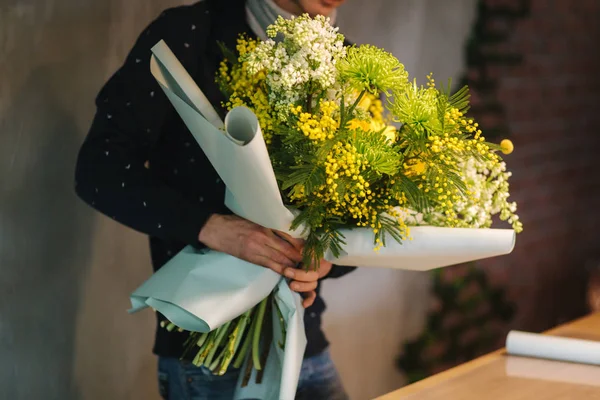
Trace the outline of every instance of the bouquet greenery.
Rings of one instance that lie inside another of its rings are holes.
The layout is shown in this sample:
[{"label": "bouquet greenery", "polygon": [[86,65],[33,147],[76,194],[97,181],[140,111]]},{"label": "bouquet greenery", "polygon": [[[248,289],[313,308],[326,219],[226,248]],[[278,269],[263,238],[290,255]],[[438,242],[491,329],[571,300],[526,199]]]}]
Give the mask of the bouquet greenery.
[{"label": "bouquet greenery", "polygon": [[[410,237],[409,226],[418,224],[451,227],[489,227],[495,214],[508,221],[516,232],[522,231],[515,204],[508,202],[508,172],[498,152],[512,152],[512,143],[506,140],[500,145],[486,142],[477,123],[466,115],[469,107],[469,91],[465,86],[451,95],[450,86],[438,89],[432,75],[427,76],[427,84],[422,87],[410,81],[403,65],[390,53],[371,45],[344,47],[342,35],[325,18],[304,16],[287,20],[280,18],[266,31],[271,39],[263,42],[240,36],[235,52],[223,47],[224,56],[216,80],[228,99],[224,105],[228,110],[238,106],[248,107],[258,118],[285,204],[299,211],[291,229],[302,226],[305,230],[304,266],[315,265],[329,252],[335,256],[339,255],[345,243],[340,228],[357,227],[372,229],[375,252],[391,238],[399,243]],[[194,364],[207,366],[216,373],[223,374],[232,363],[239,368],[251,351],[249,366],[260,370],[265,358],[262,334],[266,314],[278,311],[268,297],[251,311],[209,333],[191,333],[187,351],[195,351]],[[167,322],[168,329],[176,328]]]}]

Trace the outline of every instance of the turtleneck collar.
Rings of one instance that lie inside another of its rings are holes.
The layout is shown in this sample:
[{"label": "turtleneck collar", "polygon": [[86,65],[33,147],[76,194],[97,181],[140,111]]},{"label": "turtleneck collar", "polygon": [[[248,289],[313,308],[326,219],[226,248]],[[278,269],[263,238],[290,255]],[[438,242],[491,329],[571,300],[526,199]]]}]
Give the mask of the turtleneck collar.
[{"label": "turtleneck collar", "polygon": [[[289,19],[295,15],[280,8],[273,0],[246,0],[246,15],[247,21],[253,32],[262,40],[266,40],[267,38],[266,31],[267,27],[275,22],[278,16],[281,16],[286,19]],[[332,24],[335,24],[335,20],[338,12],[335,9],[329,17]]]}]

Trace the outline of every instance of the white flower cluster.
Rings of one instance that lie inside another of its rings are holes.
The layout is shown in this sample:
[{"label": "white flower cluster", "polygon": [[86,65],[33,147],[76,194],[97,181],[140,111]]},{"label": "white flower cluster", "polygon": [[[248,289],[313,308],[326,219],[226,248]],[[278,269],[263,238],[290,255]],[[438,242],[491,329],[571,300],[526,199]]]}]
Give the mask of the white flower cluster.
[{"label": "white flower cluster", "polygon": [[247,59],[248,70],[252,75],[261,71],[266,71],[266,82],[270,90],[269,95],[269,101],[274,104],[277,110],[286,113],[290,105],[307,99],[308,93],[315,93],[322,92],[334,87],[337,80],[337,72],[336,65],[339,59],[344,56],[346,52],[343,42],[343,36],[338,33],[338,28],[332,27],[328,18],[319,15],[313,19],[305,15],[291,20],[286,20],[281,17],[267,30],[268,35],[273,38],[280,34],[283,40],[277,41],[270,39],[260,43]]},{"label": "white flower cluster", "polygon": [[506,171],[506,166],[504,162],[496,163],[478,160],[471,158],[461,166],[465,179],[465,183],[470,194],[466,201],[456,201],[455,210],[461,218],[458,227],[481,228],[489,228],[492,223],[492,216],[499,214],[500,219],[508,221],[516,231],[522,230],[522,224],[515,213],[517,206],[515,202],[508,202],[509,192],[508,180],[512,174]]}]

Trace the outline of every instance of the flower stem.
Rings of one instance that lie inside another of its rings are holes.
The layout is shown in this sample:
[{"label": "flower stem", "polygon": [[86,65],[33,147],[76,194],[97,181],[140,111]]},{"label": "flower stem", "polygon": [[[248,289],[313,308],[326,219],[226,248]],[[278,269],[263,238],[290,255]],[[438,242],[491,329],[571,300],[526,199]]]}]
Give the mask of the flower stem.
[{"label": "flower stem", "polygon": [[[201,347],[204,341],[208,335],[207,333],[191,332],[190,333],[187,339],[184,343],[184,351],[182,355],[182,359],[186,357],[193,349]],[[201,339],[202,343],[198,344]]]},{"label": "flower stem", "polygon": [[343,129],[348,122],[354,111],[366,93],[368,91],[364,90],[359,94],[359,95],[355,101],[343,116],[343,117],[340,124],[340,128]]},{"label": "flower stem", "polygon": [[226,372],[238,349],[249,322],[250,318],[250,314],[252,310],[249,310],[240,317],[237,325],[231,335],[230,340],[226,348],[226,352],[221,365],[218,372],[218,375],[222,375]]},{"label": "flower stem", "polygon": [[207,339],[205,341],[198,351],[192,363],[196,366],[201,366],[209,351],[212,346],[214,339],[216,335],[216,331],[211,331],[208,335]]},{"label": "flower stem", "polygon": [[202,347],[204,343],[207,339],[208,337],[208,333],[202,333],[198,339],[196,343],[196,344],[198,347]]},{"label": "flower stem", "polygon": [[262,300],[258,307],[256,319],[256,326],[253,332],[252,347],[252,358],[255,370],[261,370],[260,355],[260,345],[261,331],[267,303],[271,296],[267,296],[266,298]]},{"label": "flower stem", "polygon": [[209,365],[206,366],[211,370],[211,372],[214,374],[221,361],[224,356],[224,352],[220,352],[222,353]]},{"label": "flower stem", "polygon": [[[237,355],[233,364],[234,368],[240,368],[247,354],[251,344],[254,330],[255,330],[255,315],[250,318],[250,326],[241,348]],[[258,307],[255,307],[248,312],[255,314],[255,311]]]},{"label": "flower stem", "polygon": [[263,348],[261,354],[260,361],[263,368],[262,370],[258,370],[256,376],[256,383],[258,384],[262,383],[264,373],[264,369],[266,366],[273,339],[273,328],[272,305],[274,296],[272,292],[268,297],[268,300],[265,312],[266,316],[264,320],[264,329],[261,335],[262,346]]},{"label": "flower stem", "polygon": [[215,354],[223,338],[226,334],[232,321],[229,321],[218,329],[216,338],[212,348],[203,364],[206,366],[210,366],[213,360]]},{"label": "flower stem", "polygon": [[340,110],[340,126],[341,128],[341,123],[345,118],[345,96],[343,90],[342,91],[341,95]]},{"label": "flower stem", "polygon": [[312,82],[311,81],[308,85],[308,89],[307,100],[306,108],[308,113],[312,113],[312,109],[313,91],[313,86],[314,86]]},{"label": "flower stem", "polygon": [[277,318],[279,322],[282,336],[282,340],[279,344],[278,342],[279,347],[283,350],[285,346],[286,338],[286,330],[285,321],[282,313],[276,301],[274,300],[273,299],[273,304],[275,309],[277,313],[278,318]]}]

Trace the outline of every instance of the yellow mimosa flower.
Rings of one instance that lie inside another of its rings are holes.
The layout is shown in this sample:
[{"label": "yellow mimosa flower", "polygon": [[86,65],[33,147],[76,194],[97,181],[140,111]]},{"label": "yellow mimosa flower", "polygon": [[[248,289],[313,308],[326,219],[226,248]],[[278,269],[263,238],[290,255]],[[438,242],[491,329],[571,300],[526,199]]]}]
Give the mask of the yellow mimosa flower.
[{"label": "yellow mimosa flower", "polygon": [[360,129],[364,131],[366,131],[370,130],[370,123],[367,121],[360,120],[356,119],[354,119],[350,121],[348,126],[349,130],[355,130]]},{"label": "yellow mimosa flower", "polygon": [[426,168],[426,164],[420,161],[418,162],[412,166],[412,170],[417,174],[415,175],[420,175],[424,173]]}]

